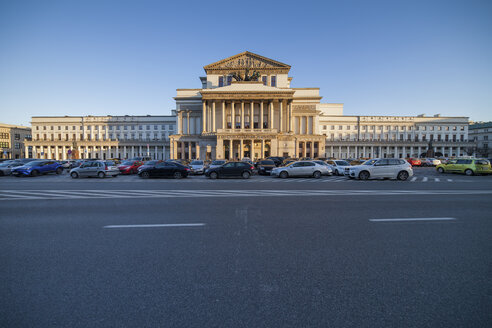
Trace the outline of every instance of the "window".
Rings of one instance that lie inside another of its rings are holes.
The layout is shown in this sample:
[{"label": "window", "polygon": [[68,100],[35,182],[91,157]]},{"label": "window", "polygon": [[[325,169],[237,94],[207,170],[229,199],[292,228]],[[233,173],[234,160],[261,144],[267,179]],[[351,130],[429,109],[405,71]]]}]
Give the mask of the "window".
[{"label": "window", "polygon": [[271,76],[271,85],[272,87],[276,87],[276,76]]},{"label": "window", "polygon": [[158,125],[154,125],[154,130],[158,130]]},{"label": "window", "polygon": [[219,78],[219,85],[217,86],[222,87],[224,86],[224,78],[225,77],[221,76]]},{"label": "window", "polygon": [[227,85],[231,85],[232,81],[232,76],[227,76]]},{"label": "window", "polygon": [[162,125],[161,128],[162,130],[166,130],[166,125]]},{"label": "window", "polygon": [[150,130],[150,125],[146,125],[146,130]]},{"label": "window", "polygon": [[267,85],[267,76],[262,76],[262,79],[263,85]]},{"label": "window", "polygon": [[455,126],[453,126],[453,131],[456,131],[457,129],[457,127]]},{"label": "window", "polygon": [[323,125],[323,130],[326,130],[327,128],[327,126],[325,125]]},{"label": "window", "polygon": [[[488,136],[484,136],[484,139],[482,140],[487,140],[488,142]],[[462,136],[463,136],[463,135],[462,134]]]},{"label": "window", "polygon": [[36,130],[39,130],[39,126],[36,126]]},{"label": "window", "polygon": [[335,128],[335,126],[333,124],[331,127],[331,130],[334,130]]},{"label": "window", "polygon": [[347,129],[348,130],[350,130],[350,126],[348,124]]},{"label": "window", "polygon": [[[461,126],[460,130],[463,131],[465,130],[465,127],[463,126]],[[487,129],[486,128],[486,130],[487,130]]]},{"label": "window", "polygon": [[14,136],[15,140],[20,140],[20,134],[15,134]]},{"label": "window", "polygon": [[135,125],[132,125],[131,128],[131,130],[135,130]]},{"label": "window", "polygon": [[54,130],[54,126],[51,126],[51,130]]},{"label": "window", "polygon": [[138,126],[139,130],[143,130],[143,126],[141,125]]},{"label": "window", "polygon": [[128,126],[125,125],[124,128],[124,130],[127,130]]},{"label": "window", "polygon": [[338,129],[341,130],[343,129],[343,126],[339,125],[341,126],[338,126]]}]

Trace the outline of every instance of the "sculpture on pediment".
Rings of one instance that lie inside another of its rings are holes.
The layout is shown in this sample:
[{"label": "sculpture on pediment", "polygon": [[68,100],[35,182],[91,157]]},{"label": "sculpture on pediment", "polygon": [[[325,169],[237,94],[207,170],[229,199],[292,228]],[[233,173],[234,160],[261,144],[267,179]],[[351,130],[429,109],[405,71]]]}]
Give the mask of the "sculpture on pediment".
[{"label": "sculpture on pediment", "polygon": [[247,68],[246,67],[244,75],[240,75],[242,74],[240,72],[236,72],[232,73],[232,77],[237,81],[258,81],[260,74],[259,72],[255,71],[250,75],[249,73],[249,69]]}]

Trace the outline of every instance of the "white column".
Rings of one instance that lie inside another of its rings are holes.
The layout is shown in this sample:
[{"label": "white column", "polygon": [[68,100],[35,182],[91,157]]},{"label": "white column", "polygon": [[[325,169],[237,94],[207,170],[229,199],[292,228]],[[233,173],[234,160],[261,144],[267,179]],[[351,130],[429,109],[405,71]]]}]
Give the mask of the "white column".
[{"label": "white column", "polygon": [[179,110],[178,115],[178,134],[182,134],[183,133],[182,128],[182,126],[183,122],[182,124],[183,118],[182,112],[183,111]]},{"label": "white column", "polygon": [[187,111],[187,133],[185,134],[189,134],[187,135],[191,134],[190,127],[191,127],[190,120],[190,111]]},{"label": "white column", "polygon": [[[235,105],[234,101],[232,101],[231,106],[231,126],[232,130],[235,130]],[[232,144],[232,141],[231,142]]]},{"label": "white column", "polygon": [[265,150],[265,141],[263,138],[261,141],[261,153],[260,158],[262,159],[264,158]]},{"label": "white column", "polygon": [[244,101],[241,101],[241,122],[240,127],[242,131],[244,128]]},{"label": "white column", "polygon": [[[461,149],[458,145],[457,150],[456,156],[458,157],[461,156]],[[452,151],[451,149],[451,154],[448,155],[451,156],[452,156]],[[450,148],[452,149],[451,146]]]},{"label": "white column", "polygon": [[288,119],[289,123],[289,132],[293,132],[293,125],[292,108],[292,104],[290,100],[288,103],[288,111],[289,121]]},{"label": "white column", "polygon": [[396,146],[394,147],[395,155],[394,153],[394,158],[398,158],[398,147]]},{"label": "white column", "polygon": [[341,157],[342,148],[340,145],[339,148],[338,157],[337,155],[338,159],[343,159],[341,158],[342,156]]},{"label": "white column", "polygon": [[206,102],[204,99],[202,102],[202,132],[206,132]]},{"label": "white column", "polygon": [[216,110],[215,106],[216,102],[214,101],[213,100],[212,107],[212,132],[216,132]]},{"label": "white column", "polygon": [[273,101],[269,101],[269,118],[268,116],[269,129],[273,129],[273,115],[274,117],[273,112]]},{"label": "white column", "polygon": [[222,104],[222,129],[225,129],[226,127],[225,110],[225,102],[223,99]]},{"label": "white column", "polygon": [[422,147],[418,146],[418,153],[417,158],[420,158],[421,152],[421,148]]},{"label": "white column", "polygon": [[279,132],[282,132],[283,130],[283,102],[281,99],[279,102]]},{"label": "white column", "polygon": [[[259,127],[262,132],[263,129],[263,117],[264,113],[263,110],[263,101],[260,101],[260,112],[259,125],[260,125]],[[261,157],[262,159],[263,157],[263,152]]]},{"label": "white column", "polygon": [[243,141],[244,140],[240,139],[240,144],[239,155],[239,159],[240,161],[243,157],[244,156],[243,151]]}]

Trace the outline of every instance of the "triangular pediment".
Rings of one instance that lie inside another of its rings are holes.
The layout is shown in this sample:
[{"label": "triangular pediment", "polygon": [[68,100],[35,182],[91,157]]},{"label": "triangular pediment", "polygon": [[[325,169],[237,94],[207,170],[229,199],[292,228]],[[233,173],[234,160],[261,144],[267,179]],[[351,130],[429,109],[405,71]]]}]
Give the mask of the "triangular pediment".
[{"label": "triangular pediment", "polygon": [[239,70],[246,69],[262,71],[263,70],[277,70],[288,72],[292,68],[288,65],[274,60],[269,58],[265,57],[246,51],[246,52],[241,53],[216,62],[208,65],[204,67],[206,72],[213,71]]}]

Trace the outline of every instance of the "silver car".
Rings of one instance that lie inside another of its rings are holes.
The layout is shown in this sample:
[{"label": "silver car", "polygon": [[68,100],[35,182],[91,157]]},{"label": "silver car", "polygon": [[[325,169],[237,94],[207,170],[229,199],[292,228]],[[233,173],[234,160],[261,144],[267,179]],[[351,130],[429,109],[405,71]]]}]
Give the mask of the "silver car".
[{"label": "silver car", "polygon": [[0,163],[0,176],[4,176],[12,174],[11,173],[12,168],[23,165],[23,163],[19,161],[5,161],[7,162]]},{"label": "silver car", "polygon": [[200,174],[200,175],[205,173],[205,168],[204,161],[200,160],[193,160],[189,165],[191,174],[195,174],[196,175]]},{"label": "silver car", "polygon": [[302,177],[300,176],[319,178],[323,175],[329,175],[328,167],[324,165],[321,165],[311,161],[298,161],[288,164],[287,166],[274,168],[271,172],[271,176],[276,176],[281,178],[296,177]]},{"label": "silver car", "polygon": [[320,165],[326,166],[328,170],[326,174],[322,174],[324,175],[328,175],[331,176],[333,173],[333,171],[330,165],[325,162],[321,160],[314,160],[313,162]]},{"label": "silver car", "polygon": [[81,177],[94,177],[105,178],[106,176],[110,176],[117,177],[120,173],[119,169],[116,166],[114,162],[110,161],[88,161],[83,163],[79,167],[73,168],[70,172],[70,176],[75,179]]},{"label": "silver car", "polygon": [[350,163],[346,162],[348,161],[340,160],[328,160],[326,161],[331,167],[334,175],[344,175],[345,168],[350,167]]},{"label": "silver car", "polygon": [[353,166],[346,168],[348,177],[352,179],[357,178],[362,180],[382,178],[398,179],[403,181],[414,175],[413,174],[412,166],[405,159],[385,158],[382,159],[372,159],[365,162],[361,165]]}]

